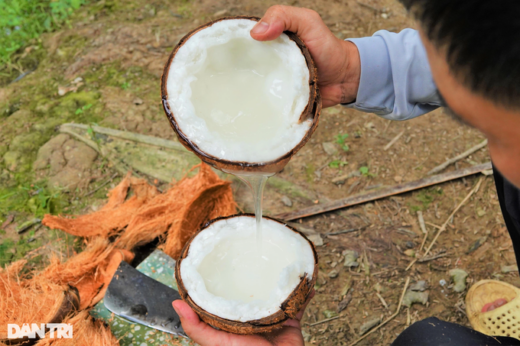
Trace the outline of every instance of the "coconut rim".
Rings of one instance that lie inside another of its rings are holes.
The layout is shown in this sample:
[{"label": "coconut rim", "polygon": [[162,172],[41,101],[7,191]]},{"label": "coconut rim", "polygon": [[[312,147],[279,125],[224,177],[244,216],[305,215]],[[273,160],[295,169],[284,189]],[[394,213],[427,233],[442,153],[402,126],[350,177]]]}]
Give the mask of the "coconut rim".
[{"label": "coconut rim", "polygon": [[280,169],[275,169],[274,173],[281,171],[290,158],[305,145],[317,127],[322,104],[321,97],[318,86],[318,75],[315,63],[308,49],[299,36],[292,32],[288,31],[283,32],[293,41],[294,41],[304,57],[309,71],[309,98],[306,106],[300,116],[300,122],[307,120],[312,118],[312,122],[304,137],[291,150],[274,160],[263,162],[232,161],[216,157],[203,151],[194,143],[190,140],[180,128],[168,103],[167,81],[171,64],[177,52],[191,36],[204,29],[211,26],[216,23],[224,20],[245,19],[253,20],[258,22],[262,18],[251,16],[226,16],[206,23],[192,30],[181,39],[174,48],[168,59],[163,71],[161,79],[161,98],[163,108],[171,126],[178,136],[182,144],[188,149],[192,151],[204,161],[212,166],[219,165],[224,166],[231,171],[236,170],[240,171],[245,169],[263,171],[269,167],[276,167],[281,165]]},{"label": "coconut rim", "polygon": [[[244,322],[235,320],[227,319],[208,312],[193,301],[183,283],[180,266],[183,259],[187,257],[191,243],[198,234],[208,228],[213,223],[232,218],[245,216],[254,218],[256,215],[249,213],[218,217],[209,221],[195,234],[186,242],[176,263],[175,270],[175,277],[177,282],[178,290],[183,300],[187,302],[202,319],[206,321],[216,321],[218,326],[222,327],[227,326],[232,327],[226,330],[240,334],[240,329],[249,329],[253,332],[266,332],[281,326],[281,323],[290,318],[294,318],[307,299],[317,278],[318,268],[318,256],[314,245],[304,234],[293,227],[279,220],[264,215],[263,218],[276,222],[280,224],[301,236],[307,241],[312,250],[314,261],[314,269],[311,280],[308,277],[308,273],[300,277],[300,281],[294,288],[288,296],[280,305],[280,309],[274,313],[265,317],[259,319],[244,321]],[[306,298],[301,301],[301,305],[293,306],[294,299],[303,292]]]}]

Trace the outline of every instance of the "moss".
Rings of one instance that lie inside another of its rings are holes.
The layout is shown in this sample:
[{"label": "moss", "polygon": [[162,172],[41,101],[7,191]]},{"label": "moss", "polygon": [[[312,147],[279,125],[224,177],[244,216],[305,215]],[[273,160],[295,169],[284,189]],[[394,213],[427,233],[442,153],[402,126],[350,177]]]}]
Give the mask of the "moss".
[{"label": "moss", "polygon": [[432,202],[434,202],[437,196],[441,196],[443,194],[443,190],[441,188],[437,188],[433,188],[425,189],[420,191],[416,193],[415,198],[421,204],[411,203],[410,202],[409,207],[412,212],[415,213],[418,211],[425,211],[429,207]]}]

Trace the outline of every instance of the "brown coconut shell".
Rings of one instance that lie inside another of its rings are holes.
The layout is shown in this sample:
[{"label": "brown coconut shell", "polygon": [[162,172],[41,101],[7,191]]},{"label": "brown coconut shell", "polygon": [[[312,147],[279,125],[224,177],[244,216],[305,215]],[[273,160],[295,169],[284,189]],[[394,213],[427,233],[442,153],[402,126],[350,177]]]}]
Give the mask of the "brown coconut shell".
[{"label": "brown coconut shell", "polygon": [[[311,280],[308,279],[306,274],[302,277],[299,284],[281,305],[280,310],[273,314],[260,319],[244,322],[231,320],[223,318],[208,312],[194,302],[189,295],[183,283],[181,272],[181,263],[187,257],[191,243],[196,235],[195,235],[186,243],[176,264],[175,273],[179,293],[181,297],[199,316],[203,321],[218,329],[237,334],[247,334],[266,333],[281,328],[286,320],[294,318],[304,305],[312,291],[316,281],[318,273],[318,257],[314,245],[304,234],[280,221],[269,217],[263,217],[272,220],[281,224],[301,236],[308,242],[312,249],[315,262],[313,275]],[[246,216],[254,218],[255,214],[239,214],[235,215],[217,218],[208,222],[199,232],[201,232],[215,222],[239,216]]]},{"label": "brown coconut shell", "polygon": [[[62,300],[56,311],[49,311],[48,317],[46,323],[61,323],[69,316],[74,312],[79,310],[80,302],[79,292],[75,287],[69,286],[69,289],[63,292],[62,296],[56,298]],[[8,339],[6,334],[0,334],[0,343],[3,343],[7,345],[32,345],[36,343],[39,339],[37,334],[35,339],[30,339],[26,337],[15,339]],[[46,328],[46,333],[51,329]]]},{"label": "brown coconut shell", "polygon": [[185,43],[188,39],[196,33],[220,21],[234,19],[248,19],[256,21],[261,19],[257,17],[245,16],[232,16],[221,18],[204,24],[188,33],[180,40],[171,53],[165,66],[161,80],[161,92],[163,108],[172,128],[177,135],[180,141],[186,148],[194,153],[204,162],[218,169],[230,172],[255,172],[276,173],[281,172],[293,155],[297,153],[306,143],[314,132],[318,125],[318,121],[322,106],[321,97],[318,86],[318,72],[312,56],[302,40],[294,33],[287,31],[283,32],[296,43],[305,58],[309,71],[309,83],[310,91],[308,104],[300,116],[300,121],[312,119],[312,124],[304,137],[292,150],[273,161],[256,163],[226,160],[210,155],[202,150],[186,136],[180,128],[176,120],[175,115],[170,108],[168,102],[167,83],[170,66],[177,52]]}]

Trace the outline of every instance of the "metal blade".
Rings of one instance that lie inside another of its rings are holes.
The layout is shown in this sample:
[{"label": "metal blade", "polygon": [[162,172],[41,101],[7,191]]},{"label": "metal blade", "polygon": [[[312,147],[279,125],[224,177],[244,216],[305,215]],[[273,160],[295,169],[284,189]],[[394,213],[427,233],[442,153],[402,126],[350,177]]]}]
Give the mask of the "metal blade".
[{"label": "metal blade", "polygon": [[171,305],[174,300],[181,299],[179,293],[175,290],[145,275],[134,268],[127,263],[122,261],[115,273],[107,289],[104,299],[105,307],[116,315],[141,324],[166,332],[187,337],[181,326],[179,317]]}]

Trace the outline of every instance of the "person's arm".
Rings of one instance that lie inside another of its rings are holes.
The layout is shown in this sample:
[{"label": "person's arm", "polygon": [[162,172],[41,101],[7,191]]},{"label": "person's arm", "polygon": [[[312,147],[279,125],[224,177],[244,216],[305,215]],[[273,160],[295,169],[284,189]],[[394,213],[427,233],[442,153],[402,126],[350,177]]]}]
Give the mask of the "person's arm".
[{"label": "person's arm", "polygon": [[348,39],[358,47],[361,69],[361,74],[357,96],[355,102],[342,105],[362,111],[373,113],[391,120],[406,120],[434,110],[441,105],[432,76],[424,47],[416,30],[406,29],[398,33],[394,33],[382,30],[377,32],[371,37]]}]

